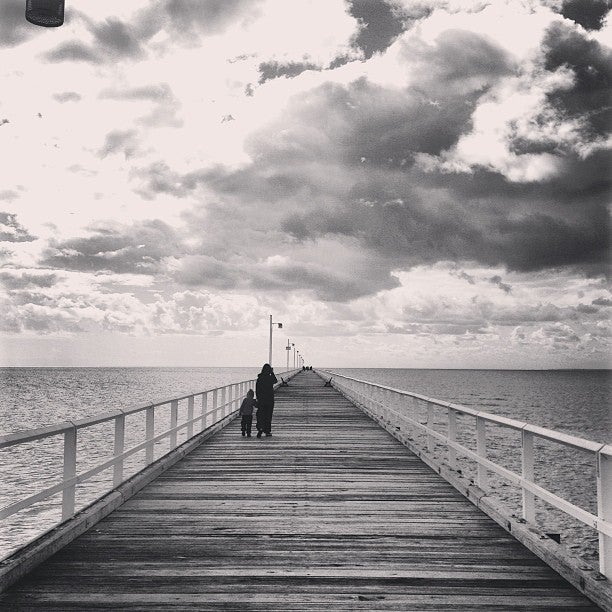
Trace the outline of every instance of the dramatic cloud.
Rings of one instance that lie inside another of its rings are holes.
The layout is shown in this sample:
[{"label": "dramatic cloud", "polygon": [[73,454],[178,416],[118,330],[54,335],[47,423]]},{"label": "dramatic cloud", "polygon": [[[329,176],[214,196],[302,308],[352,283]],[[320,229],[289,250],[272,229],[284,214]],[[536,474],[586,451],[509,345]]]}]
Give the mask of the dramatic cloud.
[{"label": "dramatic cloud", "polygon": [[612,87],[612,50],[604,48],[596,41],[589,39],[581,33],[563,24],[554,24],[550,29],[544,41],[545,54],[545,66],[547,70],[553,71],[562,67],[571,71],[573,78],[572,86],[562,88],[549,94],[551,104],[569,117],[579,118],[589,137],[605,136],[612,128],[612,109],[610,105],[610,91]]},{"label": "dramatic cloud", "polygon": [[576,22],[588,30],[599,30],[603,25],[605,19],[611,8],[609,0],[564,0],[562,6],[561,12],[563,16]]},{"label": "dramatic cloud", "polygon": [[380,2],[372,2],[368,0],[347,0],[350,14],[358,20],[359,30],[352,41],[354,46],[362,51],[364,59],[370,59],[374,53],[385,51],[400,34],[409,28],[412,23],[430,14],[433,8],[427,6],[427,3],[411,3],[406,6],[402,6],[394,0],[384,0]]},{"label": "dramatic cloud", "polygon": [[110,271],[120,273],[151,274],[161,271],[163,258],[180,254],[183,250],[174,230],[162,221],[157,220],[136,223],[131,226],[121,226],[115,223],[102,223],[90,228],[90,236],[60,241],[51,241],[42,261],[42,265],[53,268],[84,271]]}]

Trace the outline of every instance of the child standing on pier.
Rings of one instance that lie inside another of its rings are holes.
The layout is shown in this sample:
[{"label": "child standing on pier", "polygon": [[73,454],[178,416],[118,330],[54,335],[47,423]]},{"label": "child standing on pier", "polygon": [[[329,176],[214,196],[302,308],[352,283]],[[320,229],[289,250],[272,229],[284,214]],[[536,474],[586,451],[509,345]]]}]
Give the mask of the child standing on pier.
[{"label": "child standing on pier", "polygon": [[254,391],[250,388],[240,406],[239,413],[242,417],[241,422],[241,426],[242,436],[251,437],[252,422],[253,416],[253,411],[257,403],[254,397]]}]

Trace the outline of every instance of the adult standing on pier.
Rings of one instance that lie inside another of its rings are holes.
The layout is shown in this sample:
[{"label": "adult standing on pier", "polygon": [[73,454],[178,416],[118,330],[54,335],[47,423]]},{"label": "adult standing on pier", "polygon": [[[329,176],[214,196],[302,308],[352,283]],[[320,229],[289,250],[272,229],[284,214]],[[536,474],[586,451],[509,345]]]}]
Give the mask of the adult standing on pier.
[{"label": "adult standing on pier", "polygon": [[277,379],[270,364],[266,363],[262,368],[262,370],[258,377],[256,384],[256,395],[258,408],[257,415],[257,427],[258,431],[257,436],[259,439],[264,432],[267,436],[271,436],[271,426],[274,403],[274,384],[277,383]]}]

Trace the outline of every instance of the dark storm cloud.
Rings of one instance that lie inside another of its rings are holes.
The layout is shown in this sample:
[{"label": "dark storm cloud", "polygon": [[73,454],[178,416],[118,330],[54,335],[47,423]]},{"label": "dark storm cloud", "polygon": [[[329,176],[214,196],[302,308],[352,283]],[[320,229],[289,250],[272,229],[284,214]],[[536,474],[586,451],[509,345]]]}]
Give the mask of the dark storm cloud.
[{"label": "dark storm cloud", "polygon": [[297,76],[307,70],[321,70],[321,67],[309,62],[294,62],[280,63],[276,61],[260,62],[258,69],[260,74],[259,83],[262,84],[269,80],[281,77],[285,77],[292,78]]},{"label": "dark storm cloud", "polygon": [[[475,170],[471,175],[421,171],[413,163],[415,152],[435,155],[453,145],[462,133],[471,130],[471,114],[481,94],[498,79],[513,71],[505,55],[481,37],[462,32],[449,32],[437,45],[413,59],[421,76],[418,90],[390,91],[362,80],[348,86],[326,85],[295,100],[281,121],[251,138],[248,149],[255,162],[248,170],[221,176],[209,183],[218,191],[234,194],[252,184],[255,198],[264,200],[267,189],[270,198],[288,201],[299,192],[310,195],[310,204],[303,214],[290,207],[281,217],[281,229],[299,241],[316,240],[324,236],[357,239],[362,246],[402,266],[446,260],[478,262],[489,265],[506,265],[510,270],[529,271],[561,266],[578,266],[596,273],[606,266],[609,223],[605,206],[610,192],[609,153],[600,150],[582,160],[569,154],[563,159],[564,171],[557,177],[535,183],[510,183],[505,176],[488,170]],[[314,164],[336,166],[344,163],[345,192],[326,192],[327,170],[311,171]]]},{"label": "dark storm cloud", "polygon": [[23,273],[11,273],[7,271],[0,271],[0,281],[8,290],[19,290],[37,288],[48,288],[54,286],[58,280],[56,274],[34,274],[25,272]]},{"label": "dark storm cloud", "polygon": [[603,25],[606,16],[611,8],[610,0],[564,0],[561,9],[561,13],[564,17],[572,20],[578,24],[582,25],[586,30],[599,30]]},{"label": "dark storm cloud", "polygon": [[53,94],[53,98],[60,103],[73,102],[77,102],[81,100],[81,95],[75,92],[63,92],[59,93]]},{"label": "dark storm cloud", "polygon": [[253,137],[249,149],[253,156],[271,158],[277,156],[285,161],[320,157],[358,164],[365,163],[402,165],[411,163],[414,153],[437,154],[453,145],[460,135],[471,128],[471,115],[479,98],[501,77],[510,73],[513,68],[506,54],[490,42],[472,33],[451,30],[431,48],[417,51],[406,46],[402,52],[414,62],[415,86],[404,90],[388,89],[361,79],[346,87],[334,84],[326,84],[293,101],[290,109],[277,125]]},{"label": "dark storm cloud", "polygon": [[[401,48],[417,84],[404,89],[388,89],[363,79],[346,86],[328,83],[292,99],[283,115],[254,134],[245,144],[252,162],[235,169],[218,166],[181,175],[162,161],[133,171],[132,177],[140,182],[136,190],[147,199],[163,193],[182,198],[206,193],[206,212],[189,224],[203,238],[196,257],[184,262],[176,274],[185,285],[280,290],[310,290],[322,300],[346,300],[398,285],[391,271],[442,261],[469,262],[526,272],[560,267],[577,268],[590,274],[602,273],[607,265],[609,234],[610,153],[600,150],[581,158],[569,152],[557,152],[563,172],[543,180],[518,183],[491,169],[476,168],[471,172],[451,173],[420,166],[418,154],[441,155],[472,129],[472,115],[480,100],[499,80],[515,74],[515,66],[493,42],[469,32],[450,31],[439,37],[433,45]],[[299,261],[275,265],[247,264],[232,258],[250,244],[257,255],[253,261],[265,261],[272,247],[280,255],[296,246],[304,252],[323,243],[339,245],[363,256],[365,264],[343,261],[333,270]],[[496,277],[488,280],[507,293],[512,287]]]},{"label": "dark storm cloud", "polygon": [[339,159],[347,163],[357,165],[366,164],[403,166],[412,163],[415,153],[437,154],[453,145],[462,133],[470,128],[470,118],[479,93],[464,97],[446,94],[442,105],[433,105],[426,94],[413,90],[389,90],[362,79],[346,87],[334,84],[326,84],[294,101],[291,109],[276,126],[264,133],[253,136],[248,144],[251,155],[271,161],[276,159],[294,162],[327,158],[335,162]]},{"label": "dark storm cloud", "polygon": [[[416,196],[402,203],[369,199],[367,203],[347,200],[343,205],[333,208],[313,210],[306,214],[295,213],[284,217],[282,228],[300,241],[333,235],[358,238],[362,245],[404,265],[429,264],[444,260],[461,261],[472,260],[488,265],[505,265],[509,270],[532,271],[555,267],[577,266],[594,273],[601,272],[606,268],[609,245],[609,222],[605,204],[587,208],[574,220],[563,219],[559,214],[522,213],[523,202],[515,199],[508,202],[512,205],[504,211],[500,208],[483,212],[478,202],[448,202],[435,208]],[[389,194],[404,197],[410,194],[408,185],[398,182]],[[418,176],[413,174],[414,180],[418,183]],[[538,202],[530,202],[533,208]]]},{"label": "dark storm cloud", "polygon": [[175,232],[170,226],[159,220],[152,220],[135,223],[130,226],[109,223],[96,225],[90,228],[91,236],[60,241],[50,241],[50,247],[44,252],[41,264],[50,268],[84,271],[109,271],[119,273],[131,273],[154,274],[162,269],[162,261],[165,257],[183,254],[184,250]]},{"label": "dark storm cloud", "polygon": [[0,47],[10,47],[18,45],[36,35],[41,33],[42,28],[38,28],[28,23],[25,19],[25,3],[21,0],[3,0],[0,4]]},{"label": "dark storm cloud", "polygon": [[586,126],[586,136],[593,137],[607,135],[612,128],[612,52],[595,41],[587,38],[580,32],[563,24],[555,23],[550,28],[543,42],[545,51],[545,66],[547,70],[553,71],[561,67],[569,68],[575,74],[573,87],[560,89],[548,95],[551,105],[561,111],[565,116],[579,118]]},{"label": "dark storm cloud", "polygon": [[504,263],[511,269],[521,271],[533,271],[552,267],[579,266],[586,268],[600,265],[597,271],[601,272],[605,267],[609,250],[610,222],[605,207],[593,210],[593,218],[585,218],[573,223],[544,214],[527,214],[518,219],[501,219],[492,226],[493,234],[490,247],[490,258],[500,257],[499,263]]},{"label": "dark storm cloud", "polygon": [[348,11],[359,23],[359,30],[352,42],[354,47],[361,50],[366,59],[370,58],[374,53],[382,52],[389,47],[400,34],[408,29],[418,20],[429,16],[433,9],[421,3],[415,3],[411,6],[400,6],[392,0],[347,0]]},{"label": "dark storm cloud", "polygon": [[30,234],[17,220],[17,215],[15,214],[4,212],[0,212],[0,241],[17,242],[30,242],[36,240],[36,237]]},{"label": "dark storm cloud", "polygon": [[139,142],[138,135],[136,130],[115,130],[106,135],[104,144],[98,152],[98,156],[102,158],[117,153],[123,153],[126,159],[133,157],[138,153],[139,147]]},{"label": "dark storm cloud", "polygon": [[392,4],[381,0],[348,0],[349,13],[359,21],[360,28],[353,42],[354,46],[361,49],[366,59],[370,58],[374,53],[384,51],[404,29],[404,25],[401,16],[393,9]]}]

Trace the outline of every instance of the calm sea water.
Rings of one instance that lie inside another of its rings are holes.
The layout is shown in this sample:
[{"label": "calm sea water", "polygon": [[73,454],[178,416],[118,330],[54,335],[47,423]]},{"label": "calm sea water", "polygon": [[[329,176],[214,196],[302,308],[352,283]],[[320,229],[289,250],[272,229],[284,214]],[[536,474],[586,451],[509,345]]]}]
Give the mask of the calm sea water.
[{"label": "calm sea water", "polygon": [[387,369],[336,369],[339,373],[361,379],[478,409],[604,443],[612,443],[612,370],[445,370]]},{"label": "calm sea water", "polygon": [[[343,374],[525,421],[600,442],[612,442],[612,371],[552,371],[363,369],[341,369]],[[93,415],[119,408],[130,408],[256,377],[259,368],[0,368],[0,434]],[[0,507],[57,482],[62,460],[60,439],[33,443],[22,448],[0,450]],[[554,491],[592,512],[595,508],[594,487],[594,468],[591,457],[579,457],[555,448],[540,448],[541,461],[537,466],[543,482]],[[57,496],[12,517],[0,525],[0,559],[59,520]],[[592,562],[596,541],[591,533],[558,513],[539,506],[537,515],[547,530],[562,533],[570,548]],[[97,426],[79,437],[79,472],[112,455],[112,423]],[[490,455],[511,469],[520,471],[520,455],[510,452],[509,447],[520,448],[520,441],[492,431]],[[110,486],[110,470],[77,488],[77,503],[81,508]],[[143,414],[129,417],[126,434],[126,446],[142,441]],[[515,507],[520,500],[507,484],[493,480],[492,485],[503,501]],[[135,456],[126,463],[127,476],[141,469],[141,459]],[[156,420],[156,433],[168,427],[168,415],[161,415]],[[156,456],[163,454],[167,443],[160,443],[156,449]],[[465,464],[465,472],[469,475],[473,467]],[[467,426],[465,433],[466,440],[472,433]]]}]

